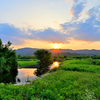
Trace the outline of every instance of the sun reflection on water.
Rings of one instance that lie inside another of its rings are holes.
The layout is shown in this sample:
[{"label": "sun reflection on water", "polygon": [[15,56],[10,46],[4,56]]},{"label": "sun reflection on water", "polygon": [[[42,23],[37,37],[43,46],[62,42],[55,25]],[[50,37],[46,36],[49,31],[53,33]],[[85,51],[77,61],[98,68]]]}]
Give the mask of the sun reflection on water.
[{"label": "sun reflection on water", "polygon": [[53,64],[56,68],[57,66],[58,68],[59,64],[58,62],[54,62]]},{"label": "sun reflection on water", "polygon": [[51,69],[56,68],[54,67],[59,67],[60,62],[57,61],[53,62],[53,63],[50,68]]}]

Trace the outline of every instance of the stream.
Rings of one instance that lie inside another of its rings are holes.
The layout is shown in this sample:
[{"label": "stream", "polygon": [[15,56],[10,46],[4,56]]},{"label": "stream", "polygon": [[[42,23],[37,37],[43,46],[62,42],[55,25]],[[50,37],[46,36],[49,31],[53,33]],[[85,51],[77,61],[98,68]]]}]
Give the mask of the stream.
[{"label": "stream", "polygon": [[53,61],[53,64],[46,68],[41,69],[37,68],[23,68],[19,69],[16,71],[10,73],[2,74],[0,76],[0,84],[1,82],[6,83],[11,83],[17,85],[28,84],[33,80],[37,78],[41,77],[41,75],[43,75],[49,72],[49,70],[50,70],[56,67],[59,67],[60,62],[55,61],[54,63]]}]

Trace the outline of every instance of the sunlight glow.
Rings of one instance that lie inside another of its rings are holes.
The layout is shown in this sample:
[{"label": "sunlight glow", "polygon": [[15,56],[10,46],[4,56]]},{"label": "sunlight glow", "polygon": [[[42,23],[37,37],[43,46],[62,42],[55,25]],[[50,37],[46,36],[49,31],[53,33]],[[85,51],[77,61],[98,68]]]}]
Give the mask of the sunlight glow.
[{"label": "sunlight glow", "polygon": [[58,49],[58,46],[57,45],[53,48]]},{"label": "sunlight glow", "polygon": [[60,66],[59,65],[59,61],[58,63],[57,61],[52,64],[56,67]]},{"label": "sunlight glow", "polygon": [[59,44],[55,43],[54,45],[53,43],[53,48],[55,49],[59,49]]},{"label": "sunlight glow", "polygon": [[54,62],[53,63],[50,68],[51,69],[58,67],[59,67],[60,62],[56,61]]}]

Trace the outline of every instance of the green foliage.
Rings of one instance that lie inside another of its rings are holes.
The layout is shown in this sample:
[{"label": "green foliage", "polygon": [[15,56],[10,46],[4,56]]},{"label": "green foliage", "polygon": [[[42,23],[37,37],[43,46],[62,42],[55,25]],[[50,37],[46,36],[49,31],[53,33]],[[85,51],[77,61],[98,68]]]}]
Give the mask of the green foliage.
[{"label": "green foliage", "polygon": [[100,67],[100,61],[97,59],[93,60],[92,59],[92,63],[95,65],[99,65]]},{"label": "green foliage", "polygon": [[21,56],[20,59],[35,59],[37,57],[33,56]]},{"label": "green foliage", "polygon": [[0,64],[1,68],[0,66],[0,72],[4,72],[3,71],[5,67],[4,66],[6,62],[5,58],[3,57],[1,57],[0,60]]},{"label": "green foliage", "polygon": [[0,40],[0,73],[7,72],[9,72],[13,70],[16,70],[18,65],[17,60],[16,52],[10,48],[10,47],[12,43],[9,41],[8,42],[8,43],[4,45],[5,44],[2,44],[1,38]]},{"label": "green foliage", "polygon": [[16,71],[14,71],[16,70],[12,71],[9,73],[4,73],[0,74],[0,82],[7,83],[11,83],[15,84],[16,82],[16,77],[18,73],[17,69]]},{"label": "green foliage", "polygon": [[47,50],[41,49],[43,50],[38,50],[35,52],[34,53],[36,57],[39,61],[40,68],[41,67],[47,67],[53,62],[53,58],[51,54],[52,53]]},{"label": "green foliage", "polygon": [[[100,79],[100,74],[92,73],[92,74],[88,72],[89,73],[83,72],[77,72],[69,71],[59,70],[55,72],[47,75],[43,77],[41,78],[43,79],[37,79],[34,81],[33,81],[31,85],[33,85],[32,89],[30,90],[34,91],[30,93],[31,96],[31,94],[35,96],[35,97],[42,98],[44,100],[65,100],[67,98],[69,100],[81,100],[81,98],[84,98],[86,94],[86,90],[88,90],[87,94],[93,94],[92,90],[93,92],[94,90],[94,95],[92,95],[93,99],[95,96],[95,98],[99,98],[99,96],[97,95],[100,88],[100,84],[99,84],[100,82],[99,77]],[[86,98],[88,98],[87,96]]]},{"label": "green foliage", "polygon": [[25,85],[24,87],[20,86],[15,86],[12,84],[8,84],[10,85],[6,84],[6,85],[2,83],[0,85],[0,99],[3,100],[23,100],[24,98],[24,93],[25,95],[28,87]]},{"label": "green foliage", "polygon": [[21,58],[21,54],[18,54],[17,57],[19,60]]},{"label": "green foliage", "polygon": [[[24,86],[17,86],[10,84],[6,84],[6,85],[3,83],[0,84],[0,99],[3,100],[100,100],[100,66],[94,65],[92,61],[94,60],[89,57],[88,59],[80,59],[82,60],[76,59],[70,60],[66,60],[62,62],[61,63],[60,67],[55,69],[55,71],[50,73],[46,75],[41,78],[38,78],[29,84]],[[66,58],[65,56],[64,58]]]},{"label": "green foliage", "polygon": [[89,72],[100,73],[100,66],[96,65],[93,64],[92,61],[86,59],[83,59],[79,60],[67,60],[63,61],[58,69],[60,70],[64,69],[63,70],[78,71],[82,71]]},{"label": "green foliage", "polygon": [[50,100],[54,100],[55,99],[55,95],[54,95],[53,91],[49,90],[45,90],[43,89],[40,94],[40,98]]}]

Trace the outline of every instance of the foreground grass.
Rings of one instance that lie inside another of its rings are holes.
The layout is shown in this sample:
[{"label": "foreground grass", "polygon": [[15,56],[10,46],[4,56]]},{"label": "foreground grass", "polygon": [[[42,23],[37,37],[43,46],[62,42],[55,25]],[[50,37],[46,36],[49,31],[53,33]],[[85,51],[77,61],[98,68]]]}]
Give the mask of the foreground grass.
[{"label": "foreground grass", "polygon": [[100,100],[100,66],[94,65],[89,61],[85,59],[86,60],[68,60],[64,61],[60,67],[56,69],[56,71],[46,75],[41,78],[39,78],[33,81],[31,84],[23,86],[15,86],[11,84],[8,84],[6,85],[2,83],[0,85],[0,99],[3,100]]},{"label": "foreground grass", "polygon": [[49,74],[41,79],[37,79],[30,84],[31,85],[21,86],[15,86],[11,84],[9,85],[5,85],[1,83],[0,86],[0,98],[4,100],[8,99],[9,100],[20,100],[18,99],[23,100],[25,98],[27,98],[27,100],[66,100],[90,100],[94,99],[99,100],[100,98],[100,74],[94,73],[91,74],[90,72],[86,73],[87,72],[78,72],[68,71],[60,70],[53,73]]},{"label": "foreground grass", "polygon": [[38,62],[32,59],[18,59],[18,63],[20,67],[23,67],[32,65],[36,65],[37,63]]}]

